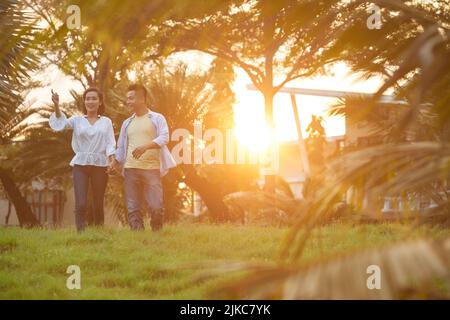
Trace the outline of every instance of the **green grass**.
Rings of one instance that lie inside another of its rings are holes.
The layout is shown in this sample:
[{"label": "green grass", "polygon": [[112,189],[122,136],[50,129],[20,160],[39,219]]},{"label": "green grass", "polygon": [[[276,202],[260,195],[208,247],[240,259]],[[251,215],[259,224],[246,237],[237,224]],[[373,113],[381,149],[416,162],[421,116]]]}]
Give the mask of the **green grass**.
[{"label": "green grass", "polygon": [[[0,228],[0,299],[199,299],[208,298],[208,292],[219,285],[236,278],[237,275],[224,275],[201,282],[192,282],[203,270],[170,269],[164,267],[203,261],[245,260],[252,261],[275,261],[281,241],[287,229],[267,227],[224,225],[182,224],[167,226],[161,233],[153,233],[149,231],[134,233],[126,229],[91,229],[80,235],[71,229],[45,230],[27,230],[15,228]],[[448,230],[423,228],[415,229],[397,224],[383,225],[365,225],[355,226],[335,224],[318,229],[308,243],[303,259],[309,260],[352,251],[410,237],[430,236],[434,238],[450,234]],[[67,290],[66,285],[66,270],[69,265],[78,265],[81,269],[81,290]]]}]

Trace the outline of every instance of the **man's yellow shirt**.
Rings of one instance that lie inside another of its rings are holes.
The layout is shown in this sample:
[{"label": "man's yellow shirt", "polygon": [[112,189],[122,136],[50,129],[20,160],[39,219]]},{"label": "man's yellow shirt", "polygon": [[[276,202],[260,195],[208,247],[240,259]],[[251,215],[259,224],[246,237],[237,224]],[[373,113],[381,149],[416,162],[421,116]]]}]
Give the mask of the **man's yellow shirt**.
[{"label": "man's yellow shirt", "polygon": [[141,155],[139,159],[134,158],[132,154],[133,150],[143,145],[148,144],[154,140],[157,136],[156,129],[148,115],[146,114],[142,116],[135,116],[132,120],[128,128],[128,141],[127,158],[124,168],[151,169],[160,169],[160,149],[152,149],[148,150]]}]

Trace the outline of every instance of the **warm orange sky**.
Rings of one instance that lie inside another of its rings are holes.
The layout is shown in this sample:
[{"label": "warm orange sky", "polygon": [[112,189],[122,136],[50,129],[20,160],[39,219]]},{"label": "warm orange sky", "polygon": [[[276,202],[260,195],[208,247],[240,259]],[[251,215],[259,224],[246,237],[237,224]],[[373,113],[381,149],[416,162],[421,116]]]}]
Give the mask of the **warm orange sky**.
[{"label": "warm orange sky", "polygon": [[[262,94],[256,91],[250,91],[246,89],[246,84],[250,83],[250,80],[242,70],[238,70],[238,76],[233,87],[236,94],[237,102],[234,108],[235,112],[236,132],[240,141],[249,146],[259,139],[256,139],[265,133],[261,131],[264,127],[264,100]],[[356,81],[357,76],[351,74],[349,68],[343,63],[338,63],[333,68],[333,75],[305,79],[288,83],[285,87],[293,87],[314,89],[352,91],[366,93],[375,93],[381,84],[381,79],[372,79],[368,81]],[[307,137],[306,128],[311,120],[311,115],[322,115],[324,119],[324,125],[327,136],[337,136],[345,134],[345,119],[342,117],[326,117],[324,113],[336,100],[335,98],[297,95],[296,98],[303,135]],[[288,141],[297,139],[297,134],[294,117],[291,104],[290,95],[283,93],[279,93],[275,96],[274,103],[274,116],[276,136],[279,141]]]}]

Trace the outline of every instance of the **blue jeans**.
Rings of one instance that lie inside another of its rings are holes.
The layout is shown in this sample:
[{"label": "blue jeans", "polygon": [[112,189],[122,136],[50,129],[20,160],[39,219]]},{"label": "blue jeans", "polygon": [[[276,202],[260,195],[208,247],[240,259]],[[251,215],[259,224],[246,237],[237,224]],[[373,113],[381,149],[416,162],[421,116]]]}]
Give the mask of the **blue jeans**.
[{"label": "blue jeans", "polygon": [[80,165],[75,165],[73,168],[73,179],[75,198],[75,218],[76,226],[78,231],[83,231],[86,224],[87,203],[88,197],[88,188],[90,183],[93,195],[93,224],[99,226],[104,224],[104,198],[108,177],[106,171],[106,167],[93,166],[87,165],[84,166]]},{"label": "blue jeans", "polygon": [[128,213],[128,221],[132,230],[144,230],[144,225],[143,218],[144,214],[150,211],[151,226],[154,231],[158,230],[162,227],[164,210],[163,209],[163,189],[159,169],[148,170],[132,168],[124,168],[124,177],[125,191]]}]

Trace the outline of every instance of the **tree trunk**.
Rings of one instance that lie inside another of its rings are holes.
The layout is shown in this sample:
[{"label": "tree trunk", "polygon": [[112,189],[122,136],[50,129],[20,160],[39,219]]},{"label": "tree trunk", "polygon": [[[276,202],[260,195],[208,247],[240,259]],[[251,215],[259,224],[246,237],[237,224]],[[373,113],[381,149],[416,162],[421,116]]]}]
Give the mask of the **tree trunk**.
[{"label": "tree trunk", "polygon": [[12,173],[4,169],[0,168],[0,179],[8,196],[8,197],[13,204],[21,227],[35,227],[40,225],[33,213],[29,205],[26,200],[21,193],[18,187],[14,181],[12,177]]},{"label": "tree trunk", "polygon": [[198,192],[201,198],[205,203],[207,207],[212,221],[215,222],[221,222],[225,221],[228,217],[228,209],[223,200],[223,196],[222,192],[205,178],[199,176],[194,170],[190,170],[186,175],[184,180],[187,186],[188,186],[195,191]]},{"label": "tree trunk", "polygon": [[7,226],[9,224],[9,220],[11,212],[12,207],[11,202],[11,200],[10,202],[8,198],[8,210],[7,214],[5,218],[5,225]]},{"label": "tree trunk", "polygon": [[[275,52],[272,46],[274,37],[275,27],[275,22],[273,14],[273,5],[270,1],[263,4],[262,15],[264,18],[263,30],[264,46],[265,47],[264,58],[265,77],[263,85],[263,89],[265,108],[265,119],[266,125],[269,131],[269,144],[270,152],[269,154],[272,158],[272,164],[274,164],[273,160],[273,156],[279,156],[275,152],[275,136],[273,116],[273,100],[274,96],[273,71],[273,61]],[[276,185],[276,173],[273,166],[265,176],[265,180],[264,191],[271,193],[275,193]]]},{"label": "tree trunk", "polygon": [[[265,111],[265,117],[266,125],[269,131],[269,139],[272,139],[269,142],[269,148],[273,148],[275,143],[275,134],[273,116],[273,95],[270,91],[270,93],[264,93]],[[275,193],[276,176],[276,172],[271,172],[264,176],[265,179],[264,190],[270,193]],[[275,153],[271,153],[272,156],[279,156]],[[274,164],[273,159],[272,160],[272,164]]]}]

